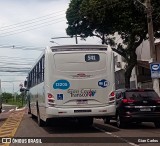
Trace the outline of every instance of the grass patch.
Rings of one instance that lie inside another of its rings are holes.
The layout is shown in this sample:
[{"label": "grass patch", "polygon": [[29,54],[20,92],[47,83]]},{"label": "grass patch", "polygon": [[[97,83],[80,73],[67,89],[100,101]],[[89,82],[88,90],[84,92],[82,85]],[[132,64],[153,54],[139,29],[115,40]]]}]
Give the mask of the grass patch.
[{"label": "grass patch", "polygon": [[9,99],[4,103],[11,105],[15,105],[19,108],[24,107],[26,103],[26,101],[23,101],[23,105],[22,103],[22,99],[20,100]]}]

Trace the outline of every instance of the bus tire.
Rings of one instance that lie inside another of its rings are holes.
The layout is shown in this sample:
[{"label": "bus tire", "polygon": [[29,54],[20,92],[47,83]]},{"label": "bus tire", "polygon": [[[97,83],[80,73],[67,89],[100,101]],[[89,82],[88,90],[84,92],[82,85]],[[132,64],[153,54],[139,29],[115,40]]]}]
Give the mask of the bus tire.
[{"label": "bus tire", "polygon": [[31,113],[31,118],[34,119],[37,117],[35,115]]},{"label": "bus tire", "polygon": [[31,110],[30,101],[28,103],[28,114],[31,114]]},{"label": "bus tire", "polygon": [[44,122],[42,121],[40,117],[39,108],[37,106],[37,122],[39,127],[43,127],[44,126]]},{"label": "bus tire", "polygon": [[110,124],[110,118],[109,117],[105,117],[104,120],[105,125],[106,124]]}]

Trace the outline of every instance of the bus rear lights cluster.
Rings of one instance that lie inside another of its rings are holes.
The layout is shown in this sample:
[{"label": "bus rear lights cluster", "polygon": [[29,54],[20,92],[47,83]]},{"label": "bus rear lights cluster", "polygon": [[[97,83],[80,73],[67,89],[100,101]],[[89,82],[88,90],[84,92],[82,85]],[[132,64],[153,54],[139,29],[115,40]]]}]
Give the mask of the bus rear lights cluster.
[{"label": "bus rear lights cluster", "polygon": [[55,100],[53,95],[50,93],[48,93],[48,102],[50,103],[54,103]]},{"label": "bus rear lights cluster", "polygon": [[115,101],[115,93],[113,92],[111,92],[109,96],[109,103],[114,103]]}]

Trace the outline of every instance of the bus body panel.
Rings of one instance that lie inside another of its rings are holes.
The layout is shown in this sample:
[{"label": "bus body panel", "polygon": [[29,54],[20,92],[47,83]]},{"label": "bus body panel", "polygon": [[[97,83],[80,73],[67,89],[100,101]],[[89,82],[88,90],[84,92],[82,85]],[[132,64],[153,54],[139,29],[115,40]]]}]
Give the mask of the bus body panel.
[{"label": "bus body panel", "polygon": [[[31,99],[31,108],[32,114],[37,115],[36,108],[36,102],[40,110],[41,117],[44,121],[48,118],[61,117],[86,117],[90,116],[95,117],[101,117],[113,115],[115,114],[115,102],[112,104],[109,103],[109,96],[111,92],[115,90],[114,86],[115,86],[114,72],[113,53],[109,48],[107,51],[99,51],[98,49],[93,51],[88,50],[74,51],[62,51],[52,52],[51,49],[46,49],[45,54],[45,61],[44,82],[35,86],[30,89]],[[99,56],[98,61],[92,62],[86,61],[86,55]],[[49,97],[51,94],[53,98],[49,99]]]},{"label": "bus body panel", "polygon": [[44,82],[43,82],[39,84],[30,89],[29,93],[28,97],[29,95],[30,100],[30,104],[31,112],[32,114],[37,116],[37,104],[38,102],[38,106],[40,111],[41,117],[42,119],[46,119],[46,112],[45,95],[44,86]]},{"label": "bus body panel", "polygon": [[[93,52],[80,52],[78,53],[76,52],[74,53],[58,54],[60,57],[58,61],[59,65],[59,61],[64,59],[64,56],[67,56],[68,60],[69,61],[65,63],[64,62],[60,65],[58,69],[56,68],[57,64],[57,62],[53,63],[50,62],[49,65],[48,70],[50,75],[49,80],[49,87],[51,87],[51,92],[53,95],[55,99],[55,106],[59,107],[68,106],[83,106],[87,107],[108,104],[108,95],[112,90],[113,85],[114,83],[112,78],[110,74],[110,72],[107,74],[108,71],[111,71],[111,69],[108,63],[110,63],[111,55],[110,56],[105,53],[106,52],[101,53],[97,52],[91,53]],[[100,60],[103,56],[103,60],[99,63],[95,65],[95,62],[85,62],[84,58],[85,54],[96,54],[100,55]],[[64,81],[64,82],[68,82],[68,83],[70,87],[67,89],[61,89],[63,85],[68,84],[66,83],[60,83]],[[101,83],[99,82],[105,83],[107,87],[103,87],[99,85]],[[71,57],[75,56],[80,59],[78,60],[77,58],[77,60]],[[52,71],[52,66],[56,66],[55,67]],[[82,100],[82,104],[80,101],[77,100]],[[66,64],[70,64],[67,67]],[[61,70],[57,70],[60,68],[61,68]],[[54,73],[53,75],[53,71],[54,69]],[[84,103],[83,105],[83,101],[84,99]],[[57,54],[54,55],[55,57]],[[72,70],[71,72],[70,69],[72,69]],[[70,60],[71,63],[69,63]],[[76,63],[79,62],[81,63]],[[75,69],[74,71],[73,68]]]}]

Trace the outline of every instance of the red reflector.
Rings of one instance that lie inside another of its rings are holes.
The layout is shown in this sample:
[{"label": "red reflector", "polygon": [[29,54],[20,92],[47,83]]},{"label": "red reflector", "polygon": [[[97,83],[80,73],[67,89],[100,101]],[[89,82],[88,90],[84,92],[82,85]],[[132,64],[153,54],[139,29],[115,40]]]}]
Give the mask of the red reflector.
[{"label": "red reflector", "polygon": [[113,92],[111,92],[110,96],[115,96],[115,93]]},{"label": "red reflector", "polygon": [[115,99],[116,98],[113,97],[109,98],[110,101],[115,100]]},{"label": "red reflector", "polygon": [[128,99],[123,99],[122,102],[125,103],[132,103],[136,100]]},{"label": "red reflector", "polygon": [[48,98],[52,98],[54,96],[52,94],[48,93]]},{"label": "red reflector", "polygon": [[54,102],[54,100],[50,99],[48,99],[48,102]]},{"label": "red reflector", "polygon": [[155,101],[158,103],[160,103],[160,99]]}]

